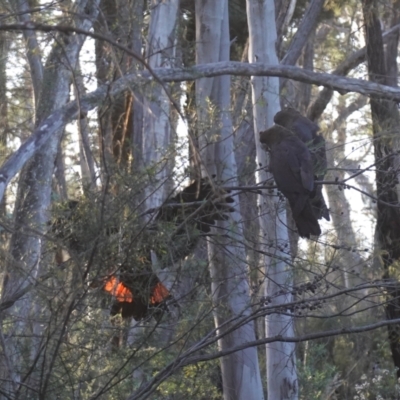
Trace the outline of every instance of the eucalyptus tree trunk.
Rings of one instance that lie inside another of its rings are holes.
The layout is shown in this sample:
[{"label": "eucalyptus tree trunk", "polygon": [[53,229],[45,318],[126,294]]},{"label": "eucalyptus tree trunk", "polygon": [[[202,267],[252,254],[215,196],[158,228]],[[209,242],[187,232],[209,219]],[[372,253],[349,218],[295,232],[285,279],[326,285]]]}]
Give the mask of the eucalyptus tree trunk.
[{"label": "eucalyptus tree trunk", "polygon": [[[136,120],[140,124],[134,128],[134,133],[138,131],[138,127],[142,128],[140,140],[136,142],[141,144],[140,161],[143,165],[135,164],[141,167],[141,172],[148,174],[147,184],[145,188],[145,203],[146,209],[156,208],[160,206],[171,193],[174,185],[173,176],[173,170],[175,163],[175,137],[170,98],[166,90],[170,91],[170,86],[154,83],[145,89],[142,97],[143,105],[141,112],[138,105],[133,111],[137,113]],[[151,68],[164,67],[175,67],[176,47],[176,32],[178,21],[179,0],[169,0],[161,2],[152,0],[150,7],[151,12],[145,53],[147,61]],[[162,270],[156,255],[152,252],[153,269],[157,271],[158,277],[169,290],[177,280],[169,267]],[[172,327],[172,321],[176,315],[170,314],[170,322]],[[170,336],[166,335],[164,340],[169,341]],[[142,120],[138,121],[138,116],[142,116]],[[170,335],[174,330],[170,329]]]},{"label": "eucalyptus tree trunk", "polygon": [[[8,50],[9,44],[8,35],[5,31],[0,34],[0,165],[4,162],[7,156],[7,143],[8,121],[8,110],[7,87],[6,88],[7,76],[6,72],[7,70]],[[0,202],[0,215],[5,215],[6,211],[6,198],[3,198]],[[4,233],[0,233],[0,237],[4,238],[5,231]],[[4,242],[0,247],[4,249]]]},{"label": "eucalyptus tree trunk", "polygon": [[[143,168],[143,157],[142,153],[143,141],[143,95],[140,89],[134,91],[132,110],[132,124],[130,133],[131,141],[131,148],[132,162],[131,169],[133,173],[136,173]],[[132,37],[131,46],[133,51],[137,54],[142,55],[143,41],[142,29],[144,22],[144,0],[135,0],[132,10],[133,15],[135,15],[135,22],[132,28]],[[143,65],[139,63],[132,60],[132,67],[135,69],[141,69]]]},{"label": "eucalyptus tree trunk", "polygon": [[[355,251],[350,251],[349,248],[357,249],[357,238],[351,222],[351,207],[346,195],[346,191],[338,189],[337,185],[325,185],[331,212],[332,221],[337,237],[337,244],[344,247],[338,250],[337,260],[341,268],[343,281],[345,288],[350,288],[362,283],[360,276],[364,265],[364,261],[359,253]],[[346,120],[352,113],[365,105],[368,99],[361,95],[358,100],[346,108],[339,109],[340,115],[332,125],[333,129],[325,133],[327,141],[327,160],[329,166],[337,165],[341,168],[345,168],[345,145],[347,141]],[[344,170],[328,170],[326,178],[327,181],[343,180],[345,176]],[[333,133],[336,129],[337,136],[337,140],[333,141]]]},{"label": "eucalyptus tree trunk", "polygon": [[[266,277],[265,288],[265,296],[271,300],[270,304],[278,307],[292,301],[291,288],[293,278],[289,266],[284,260],[290,261],[291,256],[282,250],[280,243],[289,243],[288,232],[286,226],[286,215],[285,208],[278,204],[277,198],[264,193],[259,195],[258,202],[260,216],[260,238],[266,238],[260,249],[270,253],[275,253],[276,256],[268,257],[264,260]],[[274,3],[267,0],[254,1],[246,0],[249,30],[249,62],[263,62],[267,64],[278,64],[275,48],[276,39],[275,16]],[[298,387],[295,360],[295,344],[276,341],[266,346],[268,397],[274,399],[298,399]],[[259,132],[265,130],[273,124],[273,117],[279,109],[279,82],[278,78],[251,77],[253,103],[254,123],[254,130],[256,138],[257,166],[267,167],[268,163],[266,152],[261,148],[259,140]],[[282,336],[294,337],[293,320],[291,316],[279,314],[271,314],[266,317],[266,337]],[[272,176],[263,169],[259,169],[256,178],[258,184],[264,182]]]},{"label": "eucalyptus tree trunk", "polygon": [[[12,300],[15,292],[31,285],[44,269],[42,251],[44,243],[42,235],[47,229],[53,172],[59,144],[64,128],[54,134],[27,164],[21,173],[18,186],[15,215],[15,230],[11,238],[10,251],[12,258],[20,265],[18,269],[12,263],[8,266],[3,284],[2,301]],[[29,291],[24,297],[7,310],[7,316],[3,318],[2,323],[6,324],[9,334],[3,343],[3,359],[7,368],[2,370],[9,383],[7,389],[12,397],[21,396],[27,398],[33,393],[43,398],[48,390],[49,379],[59,347],[59,340],[64,324],[52,328],[49,317],[43,310],[38,299]],[[29,56],[35,57],[34,62],[30,63],[32,80],[37,100],[35,124],[37,126],[50,114],[67,103],[72,75],[77,63],[78,54],[86,37],[74,34],[70,35],[58,34],[43,69],[43,81],[40,77],[40,68],[37,57],[40,52],[39,48],[33,49],[31,47],[35,41],[31,34],[27,43]],[[74,3],[67,16],[75,15],[74,25],[78,28],[89,30],[97,14],[98,0],[81,0]],[[66,309],[73,304],[73,293],[69,299]],[[39,377],[32,369],[33,364],[41,372]],[[46,347],[42,344],[46,335]],[[27,4],[21,0],[20,6]],[[25,380],[21,386],[21,377]],[[21,14],[26,10],[21,8]]]},{"label": "eucalyptus tree trunk", "polygon": [[[151,183],[147,188],[147,196],[146,207],[151,208],[160,206],[171,191],[172,181],[172,174],[174,163],[174,151],[170,100],[163,87],[157,83],[150,86],[144,97],[142,144],[142,154],[144,167],[152,170],[150,178]],[[151,68],[161,67],[173,67],[175,56],[175,35],[179,5],[179,0],[169,0],[161,2],[153,0],[151,4],[150,20],[146,51],[146,58]]]},{"label": "eucalyptus tree trunk", "polygon": [[[89,137],[89,121],[87,115],[87,113],[77,120],[77,126],[79,137],[79,155],[83,188],[85,189],[89,188],[93,189],[96,188],[96,181],[95,160],[90,146]],[[80,70],[75,78],[75,97],[86,95],[86,89],[84,86],[83,79],[81,73],[81,67]]]},{"label": "eucalyptus tree trunk", "polygon": [[[117,164],[123,170],[127,169],[130,148],[128,138],[128,123],[131,119],[131,103],[132,97],[130,93],[123,93],[115,97],[108,97],[98,110],[99,136],[101,155],[103,183],[110,182],[115,195],[118,188],[114,178]],[[127,47],[129,46],[129,35],[134,24],[130,16],[132,11],[129,3],[124,0],[113,1],[103,0],[100,2],[101,16],[98,22],[94,25],[96,33],[103,34],[105,29],[110,36],[118,39],[120,43]],[[96,40],[95,46],[96,58],[96,74],[99,85],[105,84],[125,74],[130,67],[128,55],[109,43],[101,40]]]},{"label": "eucalyptus tree trunk", "polygon": [[[384,278],[396,280],[397,287],[389,291],[389,301],[385,304],[385,309],[388,319],[395,319],[400,317],[400,286],[396,274],[392,272],[400,260],[400,213],[399,208],[386,205],[389,204],[397,205],[399,201],[400,186],[399,181],[399,167],[400,163],[398,153],[400,147],[399,136],[399,115],[396,102],[371,97],[371,111],[373,132],[375,160],[379,166],[376,170],[376,178],[377,196],[380,201],[377,204],[376,241],[375,245],[378,262],[382,265]],[[363,8],[369,79],[380,84],[387,84],[387,77],[382,33],[378,10],[378,2],[374,0],[362,0]],[[397,377],[400,378],[400,340],[399,327],[395,325],[388,325],[389,342],[394,363],[397,370]]]},{"label": "eucalyptus tree trunk", "polygon": [[[218,342],[221,351],[244,344],[255,339],[254,322],[249,322],[231,331],[232,323],[226,322],[239,316],[250,316],[251,307],[245,249],[241,244],[243,240],[242,221],[239,202],[235,202],[234,206],[236,210],[231,216],[231,220],[219,223],[216,235],[209,240],[208,247],[212,285],[213,300],[216,307],[214,313],[215,324],[221,337]],[[234,154],[233,131],[230,110],[230,76],[224,76],[210,79],[201,79],[196,82],[196,104],[199,121],[198,128],[201,150],[203,176],[215,175],[223,181],[229,180],[232,185],[237,184],[237,170]],[[230,49],[229,30],[228,1],[196,1],[196,63],[203,63],[229,60]],[[263,399],[263,392],[256,348],[248,348],[221,358],[221,364],[224,399]],[[218,236],[218,233],[229,232],[228,235]]]}]

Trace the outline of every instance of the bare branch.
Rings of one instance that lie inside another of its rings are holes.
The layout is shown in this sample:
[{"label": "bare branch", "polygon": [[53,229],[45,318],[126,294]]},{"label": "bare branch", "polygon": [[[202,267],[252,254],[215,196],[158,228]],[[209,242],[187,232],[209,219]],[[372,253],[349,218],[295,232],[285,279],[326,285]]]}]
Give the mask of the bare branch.
[{"label": "bare branch", "polygon": [[210,64],[199,65],[188,68],[161,68],[153,69],[152,73],[145,71],[139,71],[125,76],[108,85],[104,85],[80,99],[80,110],[76,101],[75,101],[56,111],[43,121],[24,144],[6,161],[0,169],[0,202],[3,197],[6,186],[25,164],[56,131],[62,128],[65,124],[78,117],[78,112],[83,113],[93,109],[103,101],[107,95],[116,96],[132,86],[139,86],[154,81],[154,75],[158,76],[156,81],[171,82],[192,81],[204,77],[212,77],[224,75],[255,76],[274,76],[283,77],[307,83],[329,87],[342,93],[351,92],[356,92],[364,95],[385,98],[400,102],[400,88],[392,87],[359,79],[347,78],[325,73],[318,73],[292,66],[270,65],[259,63],[252,64],[237,62],[219,62]]},{"label": "bare branch", "polygon": [[291,42],[288,50],[284,58],[282,59],[281,64],[286,65],[294,65],[298,59],[304,46],[306,43],[311,33],[315,28],[318,21],[318,17],[323,7],[325,0],[313,0],[309,6],[306,12],[299,28],[296,33]]},{"label": "bare branch", "polygon": [[[334,75],[347,75],[353,68],[366,61],[366,47],[364,47],[359,50],[353,53],[340,64],[333,72]],[[325,109],[327,105],[331,99],[333,94],[333,88],[325,87],[311,106],[307,116],[314,121],[318,119],[321,115]],[[388,42],[389,39],[395,34],[397,34],[400,28],[400,24],[397,24],[387,31],[382,36],[384,43]]]},{"label": "bare branch", "polygon": [[[164,381],[175,371],[191,364],[213,360],[236,352],[250,346],[258,346],[276,342],[285,342],[298,343],[311,340],[316,340],[322,338],[332,337],[347,334],[353,334],[375,330],[383,327],[400,323],[400,319],[395,319],[391,320],[386,320],[371,324],[349,328],[342,328],[303,335],[295,337],[288,337],[279,335],[241,344],[240,346],[236,346],[225,350],[203,355],[192,355],[210,345],[210,341],[201,342],[199,346],[194,345],[190,349],[164,368],[151,380],[128,399],[146,398],[160,383]],[[218,338],[211,338],[211,342],[215,342]]]}]

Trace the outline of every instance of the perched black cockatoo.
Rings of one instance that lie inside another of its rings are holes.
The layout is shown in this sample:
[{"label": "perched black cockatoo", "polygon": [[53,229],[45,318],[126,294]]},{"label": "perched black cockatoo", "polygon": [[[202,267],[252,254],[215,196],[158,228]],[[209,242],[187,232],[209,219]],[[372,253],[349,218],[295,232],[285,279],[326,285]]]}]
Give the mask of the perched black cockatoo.
[{"label": "perched black cockatoo", "polygon": [[278,188],[288,200],[292,211],[292,215],[297,227],[300,236],[308,238],[312,235],[318,236],[322,233],[316,216],[313,211],[311,203],[310,195],[314,190],[314,175],[312,161],[310,152],[306,145],[291,131],[279,125],[275,125],[269,129],[260,133],[260,142],[268,147],[270,154],[270,169]]},{"label": "perched black cockatoo", "polygon": [[[111,308],[111,315],[121,314],[123,318],[132,317],[136,320],[141,320],[151,315],[158,319],[167,308],[167,300],[172,298],[170,292],[154,272],[152,266],[152,251],[156,256],[161,268],[183,259],[193,251],[201,235],[208,234],[216,221],[228,219],[227,214],[235,210],[228,204],[234,202],[227,192],[203,180],[194,182],[175,196],[169,199],[160,207],[153,223],[145,229],[140,229],[140,235],[130,232],[130,235],[118,237],[118,259],[124,261],[113,265],[111,260],[116,256],[111,252],[107,255],[107,246],[96,248],[115,270],[104,278],[95,278],[90,287],[100,287],[115,298]],[[86,210],[76,201],[70,201],[62,212],[62,217],[57,218],[53,224],[53,232],[67,243],[72,250],[84,258],[100,235],[94,221],[92,230],[89,225],[94,218],[95,212],[89,205]],[[110,241],[112,236],[118,236],[118,227],[110,225],[103,236]]]},{"label": "perched black cockatoo", "polygon": [[[306,144],[310,151],[315,178],[315,180],[321,181],[323,180],[327,170],[327,163],[325,139],[317,133],[319,130],[319,126],[307,118],[302,115],[296,110],[292,108],[286,108],[277,113],[274,117],[274,122],[292,131]],[[330,219],[329,211],[326,205],[322,192],[322,185],[315,185],[311,200],[314,212],[318,219],[324,218],[329,221]]]}]

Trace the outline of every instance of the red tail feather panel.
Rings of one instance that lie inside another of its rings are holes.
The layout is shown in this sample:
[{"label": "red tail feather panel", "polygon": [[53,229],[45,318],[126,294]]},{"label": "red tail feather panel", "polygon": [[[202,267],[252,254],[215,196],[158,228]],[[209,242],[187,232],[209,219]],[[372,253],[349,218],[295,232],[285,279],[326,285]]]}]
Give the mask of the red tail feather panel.
[{"label": "red tail feather panel", "polygon": [[152,305],[156,305],[167,299],[170,295],[170,294],[167,288],[160,282],[158,282],[156,286],[154,288],[150,297],[150,304]]},{"label": "red tail feather panel", "polygon": [[145,318],[149,313],[149,307],[157,307],[170,297],[170,294],[167,288],[157,279],[157,283],[151,287],[150,286],[148,296],[139,295],[141,294],[134,295],[129,287],[122,282],[115,276],[110,276],[105,282],[103,286],[103,290],[115,297],[116,301],[112,309],[112,315],[121,313],[123,318],[132,317],[138,320]]},{"label": "red tail feather panel", "polygon": [[108,279],[103,287],[103,290],[111,294],[112,296],[116,297],[117,300],[121,302],[129,302],[129,303],[133,302],[133,296],[130,290],[114,276],[113,276]]}]

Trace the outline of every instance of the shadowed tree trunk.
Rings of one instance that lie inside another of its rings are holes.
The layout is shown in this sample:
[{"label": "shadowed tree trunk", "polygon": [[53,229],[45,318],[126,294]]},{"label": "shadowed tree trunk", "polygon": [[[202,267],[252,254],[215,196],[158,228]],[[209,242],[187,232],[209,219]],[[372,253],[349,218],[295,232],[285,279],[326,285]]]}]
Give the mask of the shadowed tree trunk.
[{"label": "shadowed tree trunk", "polygon": [[[132,103],[132,97],[131,93],[127,92],[114,98],[108,98],[106,102],[98,110],[100,129],[100,147],[102,155],[101,159],[103,166],[102,170],[105,175],[112,176],[117,165],[124,170],[127,169],[130,150],[129,139],[130,126],[132,115],[131,111]],[[131,11],[129,2],[119,0],[115,1],[102,0],[100,6],[102,11],[98,23],[95,24],[95,32],[103,33],[105,25],[108,30],[110,35],[117,38],[125,46],[129,47],[131,43],[128,43],[129,33],[132,28],[129,19]],[[95,51],[96,49],[96,72],[99,85],[110,82],[126,73],[129,68],[130,60],[127,54],[117,49],[109,43],[101,40],[96,40]],[[113,185],[114,191],[119,189]]]},{"label": "shadowed tree trunk", "polygon": [[[7,79],[6,70],[6,66],[8,58],[8,51],[9,43],[6,32],[2,32],[0,35],[0,122],[0,165],[4,162],[7,156],[7,150],[8,122],[8,110],[7,89],[6,85]],[[6,209],[6,198],[4,197],[0,202],[0,215],[5,215]],[[0,235],[4,237],[4,232]]]},{"label": "shadowed tree trunk", "polygon": [[[143,144],[143,96],[142,92],[138,87],[138,91],[133,89],[132,120],[132,124],[130,134],[132,161],[132,172],[136,173],[143,168],[143,156],[142,152]],[[132,49],[135,53],[140,55],[142,54],[143,44],[142,30],[144,23],[143,19],[144,15],[144,0],[136,0],[133,5],[132,13],[135,17],[135,22],[132,28],[132,41],[131,43]],[[142,65],[135,60],[132,60],[132,66],[136,69],[141,69]]]},{"label": "shadowed tree trunk", "polygon": [[[377,165],[376,174],[377,196],[380,200],[390,204],[398,204],[399,170],[399,156],[395,153],[399,151],[399,117],[396,102],[372,97],[370,101],[372,118],[375,158]],[[376,242],[375,246],[377,255],[383,268],[383,277],[390,280],[395,279],[391,269],[398,266],[400,259],[400,209],[377,202]],[[371,81],[387,85],[385,58],[382,36],[381,25],[378,15],[378,2],[374,0],[363,0],[363,8],[369,77]],[[397,376],[400,377],[400,334],[399,327],[395,325],[389,325],[388,330],[390,346],[394,363],[397,368]],[[400,318],[400,284],[397,289],[392,289],[389,293],[390,299],[385,308],[388,319]]]}]

